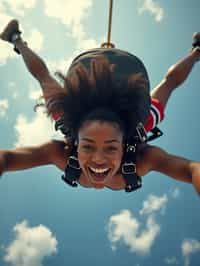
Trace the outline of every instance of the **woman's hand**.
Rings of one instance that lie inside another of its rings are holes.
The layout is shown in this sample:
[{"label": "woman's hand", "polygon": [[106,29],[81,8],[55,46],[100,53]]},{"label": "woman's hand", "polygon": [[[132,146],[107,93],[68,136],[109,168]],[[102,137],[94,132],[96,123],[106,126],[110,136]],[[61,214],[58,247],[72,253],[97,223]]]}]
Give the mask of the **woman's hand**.
[{"label": "woman's hand", "polygon": [[1,177],[5,169],[6,162],[5,161],[5,157],[3,151],[0,150],[0,177]]},{"label": "woman's hand", "polygon": [[190,165],[191,173],[192,177],[192,181],[193,185],[195,188],[198,194],[200,195],[200,162],[191,162]]}]

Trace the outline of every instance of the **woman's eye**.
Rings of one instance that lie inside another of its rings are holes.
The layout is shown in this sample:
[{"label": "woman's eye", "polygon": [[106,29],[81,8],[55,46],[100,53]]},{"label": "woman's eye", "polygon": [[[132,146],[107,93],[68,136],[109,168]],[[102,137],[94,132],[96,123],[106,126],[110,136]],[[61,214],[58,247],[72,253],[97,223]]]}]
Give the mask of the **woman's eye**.
[{"label": "woman's eye", "polygon": [[82,148],[84,150],[88,150],[86,151],[92,150],[93,147],[89,145],[83,145]]},{"label": "woman's eye", "polygon": [[108,149],[106,150],[113,152],[118,150],[116,147],[110,146],[106,148]]}]

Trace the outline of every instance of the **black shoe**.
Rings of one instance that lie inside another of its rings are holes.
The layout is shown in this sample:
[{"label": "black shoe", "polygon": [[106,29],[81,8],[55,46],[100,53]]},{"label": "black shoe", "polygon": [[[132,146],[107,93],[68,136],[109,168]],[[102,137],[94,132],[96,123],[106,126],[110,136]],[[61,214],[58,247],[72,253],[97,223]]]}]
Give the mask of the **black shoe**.
[{"label": "black shoe", "polygon": [[0,38],[3,40],[11,43],[14,44],[14,51],[19,54],[20,54],[20,52],[15,45],[15,41],[19,40],[20,38],[21,40],[21,31],[19,29],[19,25],[17,20],[14,19],[10,21],[4,29],[2,33],[0,34]]},{"label": "black shoe", "polygon": [[197,32],[193,34],[193,43],[192,44],[193,48],[198,47],[200,48],[200,32]]},{"label": "black shoe", "polygon": [[2,33],[0,34],[0,38],[5,41],[12,43],[19,38],[20,38],[21,32],[20,30],[19,32],[19,25],[17,20],[14,19],[10,21],[4,29]]}]

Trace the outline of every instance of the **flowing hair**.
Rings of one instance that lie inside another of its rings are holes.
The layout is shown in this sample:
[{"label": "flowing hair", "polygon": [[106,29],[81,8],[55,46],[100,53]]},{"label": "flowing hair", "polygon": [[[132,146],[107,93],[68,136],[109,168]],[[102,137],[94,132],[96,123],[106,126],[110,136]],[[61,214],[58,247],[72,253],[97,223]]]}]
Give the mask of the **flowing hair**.
[{"label": "flowing hair", "polygon": [[59,72],[57,73],[63,85],[63,91],[50,98],[46,106],[48,115],[52,116],[53,113],[62,111],[64,114],[64,123],[70,135],[74,137],[77,136],[78,131],[85,120],[99,120],[117,123],[126,135],[134,134],[136,127],[139,122],[145,123],[148,115],[150,106],[149,83],[142,73],[133,73],[127,78],[116,79],[113,74],[115,70],[116,65],[110,63],[106,57],[102,55],[98,55],[91,59],[88,67],[79,62],[72,67],[66,76]]}]

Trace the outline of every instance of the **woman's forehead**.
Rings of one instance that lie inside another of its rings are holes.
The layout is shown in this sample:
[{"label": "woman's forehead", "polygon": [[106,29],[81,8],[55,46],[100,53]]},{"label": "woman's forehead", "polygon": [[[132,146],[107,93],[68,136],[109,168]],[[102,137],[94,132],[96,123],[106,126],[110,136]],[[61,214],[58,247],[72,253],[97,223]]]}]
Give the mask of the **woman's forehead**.
[{"label": "woman's forehead", "polygon": [[102,121],[95,120],[93,121],[85,121],[79,131],[79,138],[80,140],[84,138],[94,138],[92,139],[99,138],[103,139],[106,141],[117,140],[121,142],[122,138],[122,133],[118,124],[114,122]]}]

